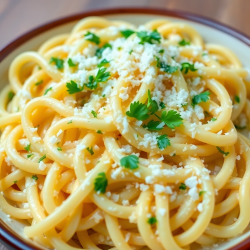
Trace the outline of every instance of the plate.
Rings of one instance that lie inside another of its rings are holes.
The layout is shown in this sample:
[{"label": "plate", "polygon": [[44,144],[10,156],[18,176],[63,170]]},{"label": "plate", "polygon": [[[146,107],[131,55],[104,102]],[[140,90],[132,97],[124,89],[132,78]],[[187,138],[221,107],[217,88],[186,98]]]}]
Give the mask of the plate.
[{"label": "plate", "polygon": [[[8,69],[11,62],[17,55],[25,51],[36,50],[43,42],[56,35],[70,32],[74,25],[81,19],[88,16],[101,16],[113,20],[122,20],[130,22],[136,25],[139,25],[151,20],[161,18],[176,22],[184,22],[195,28],[201,35],[206,42],[220,44],[232,50],[240,59],[244,66],[250,68],[250,38],[234,29],[207,18],[184,12],[155,9],[139,8],[119,8],[115,9],[110,9],[90,11],[71,16],[54,21],[41,26],[27,33],[13,41],[0,52],[0,90],[4,85],[8,83]],[[2,242],[11,249],[30,250],[35,249],[40,250],[44,248],[36,244],[23,235],[23,229],[26,223],[16,220],[8,221],[7,217],[0,209],[0,242]],[[250,227],[248,227],[243,234],[219,245],[218,247],[214,246],[210,249],[226,249],[241,250],[250,248]]]}]

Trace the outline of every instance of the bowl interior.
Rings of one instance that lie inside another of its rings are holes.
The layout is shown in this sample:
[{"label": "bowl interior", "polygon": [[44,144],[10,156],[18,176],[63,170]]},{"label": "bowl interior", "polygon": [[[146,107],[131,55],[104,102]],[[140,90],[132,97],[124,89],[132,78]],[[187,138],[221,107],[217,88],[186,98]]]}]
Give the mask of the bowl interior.
[{"label": "bowl interior", "polygon": [[[234,52],[240,59],[244,66],[250,68],[250,49],[248,45],[240,40],[232,36],[217,29],[198,22],[186,20],[170,16],[154,14],[123,13],[125,14],[118,14],[104,15],[104,17],[113,20],[123,20],[138,25],[144,24],[146,22],[155,19],[167,19],[176,22],[184,22],[190,25],[196,29],[207,43],[216,43],[225,46]],[[43,32],[28,40],[14,50],[4,58],[0,64],[0,90],[8,83],[8,69],[11,62],[16,56],[25,51],[37,50],[40,45],[48,39],[58,34],[69,33],[77,21],[71,21]],[[24,222],[12,219],[11,222],[6,215],[0,209],[0,222],[5,224],[14,232],[20,236],[25,237],[28,242],[34,246],[33,242],[26,238],[23,233]],[[239,244],[240,243],[250,236],[250,228],[247,228],[244,234],[229,241],[222,242],[219,246],[215,245],[208,249],[228,249]],[[194,245],[194,249],[202,249],[195,245]]]}]

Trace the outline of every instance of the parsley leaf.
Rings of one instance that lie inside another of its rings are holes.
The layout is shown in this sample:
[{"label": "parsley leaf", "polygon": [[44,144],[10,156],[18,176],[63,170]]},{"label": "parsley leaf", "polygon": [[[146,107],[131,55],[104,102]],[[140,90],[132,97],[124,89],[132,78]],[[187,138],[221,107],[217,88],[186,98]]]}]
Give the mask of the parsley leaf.
[{"label": "parsley leaf", "polygon": [[157,102],[154,100],[152,100],[150,91],[148,88],[148,102],[147,106],[148,108],[150,107],[152,108],[148,111],[152,112],[150,113],[153,114],[158,111],[159,108]]},{"label": "parsley leaf", "polygon": [[93,147],[91,146],[92,147],[88,147],[86,148],[88,152],[92,155],[94,154]]},{"label": "parsley leaf", "polygon": [[220,147],[216,146],[217,150],[221,153],[226,156],[230,153],[228,152],[224,152]]},{"label": "parsley leaf", "polygon": [[32,177],[31,178],[36,181],[38,180],[38,179],[37,175],[32,175]]},{"label": "parsley leaf", "polygon": [[184,73],[187,74],[189,70],[195,72],[193,71],[197,71],[198,70],[194,68],[194,64],[191,64],[187,62],[185,62],[181,64],[182,68],[181,66],[181,71],[185,70],[184,71]]},{"label": "parsley leaf", "polygon": [[106,68],[100,68],[97,73],[96,77],[95,78],[91,75],[90,77],[89,75],[89,82],[85,84],[88,87],[86,88],[92,89],[96,89],[98,85],[98,82],[103,82],[107,81],[110,76],[110,72],[104,72],[108,69]]},{"label": "parsley leaf", "polygon": [[138,101],[139,102],[134,102],[130,104],[130,111],[127,111],[126,114],[127,116],[136,118],[138,120],[145,120],[149,118],[148,111],[149,113],[149,111],[146,104],[141,103]]},{"label": "parsley leaf", "polygon": [[106,192],[106,188],[108,184],[108,181],[105,173],[104,172],[100,172],[97,176],[96,180],[95,178],[94,186],[94,190],[96,191],[104,194]]},{"label": "parsley leaf", "polygon": [[133,51],[134,50],[130,50],[129,52],[130,56],[131,54]]},{"label": "parsley leaf", "polygon": [[120,165],[126,168],[131,169],[131,170],[136,169],[138,168],[139,158],[135,155],[128,155],[130,156],[126,156],[120,159]]},{"label": "parsley leaf", "polygon": [[240,103],[240,99],[239,96],[235,95],[234,100],[238,103]]},{"label": "parsley leaf", "polygon": [[162,63],[158,57],[156,57],[157,61],[157,67],[161,69],[163,69],[163,71],[170,74],[175,72],[179,69],[178,68],[177,66],[171,66],[163,62]]},{"label": "parsley leaf", "polygon": [[13,98],[14,96],[15,95],[13,91],[10,91],[8,94],[8,98],[10,102]]},{"label": "parsley leaf", "polygon": [[109,63],[109,61],[105,59],[104,59],[96,66],[99,68]]},{"label": "parsley leaf", "polygon": [[15,185],[17,182],[17,180],[15,180],[14,183]]},{"label": "parsley leaf", "polygon": [[31,144],[29,144],[24,148],[28,153],[30,150]]},{"label": "parsley leaf", "polygon": [[103,45],[103,47],[97,49],[95,55],[99,58],[103,57],[102,56],[103,51],[107,48],[108,48],[108,47],[112,49],[112,46],[108,43],[107,43]]},{"label": "parsley leaf", "polygon": [[60,147],[57,148],[58,151],[62,151],[62,148]]},{"label": "parsley leaf", "polygon": [[179,189],[184,190],[186,190],[186,185],[183,183],[181,183],[179,187]]},{"label": "parsley leaf", "polygon": [[164,122],[162,127],[162,122],[158,121],[150,120],[147,125],[145,123],[143,126],[144,128],[148,128],[149,130],[158,131],[162,130],[164,125],[166,124]]},{"label": "parsley leaf", "polygon": [[46,88],[44,95],[45,95],[50,91],[52,90],[52,87],[51,87],[47,89]]},{"label": "parsley leaf", "polygon": [[84,36],[86,38],[84,39],[94,43],[98,45],[100,42],[100,38],[93,33],[92,33],[88,31]]},{"label": "parsley leaf", "polygon": [[213,122],[217,120],[218,119],[214,117],[210,120]]},{"label": "parsley leaf", "polygon": [[159,52],[158,50],[158,53],[163,54],[164,52],[164,50],[162,48]]},{"label": "parsley leaf", "polygon": [[66,124],[70,124],[74,121],[71,120]]},{"label": "parsley leaf", "polygon": [[161,109],[165,108],[166,107],[164,103],[162,102],[160,102],[159,107],[160,105]]},{"label": "parsley leaf", "polygon": [[161,36],[160,35],[157,31],[156,28],[153,32],[149,32],[145,31],[136,32],[137,36],[141,39],[140,40],[139,44],[145,44],[146,42],[152,44],[153,44],[153,40],[154,41],[158,43],[160,43]]},{"label": "parsley leaf", "polygon": [[32,157],[34,154],[32,153],[30,154],[28,154],[27,157],[28,158]]},{"label": "parsley leaf", "polygon": [[98,82],[103,82],[107,81],[110,76],[110,72],[104,72],[108,69],[106,68],[103,68],[99,69],[95,78],[95,81]]},{"label": "parsley leaf", "polygon": [[185,40],[186,39],[182,39],[178,44],[181,46],[191,45],[190,44],[190,42]]},{"label": "parsley leaf", "polygon": [[78,64],[73,63],[73,62],[71,58],[69,58],[67,62],[68,62],[69,67],[74,67]]},{"label": "parsley leaf", "polygon": [[158,220],[154,217],[150,217],[147,221],[147,223],[151,224],[149,225],[154,225],[157,221]]},{"label": "parsley leaf", "polygon": [[46,157],[46,155],[44,155],[39,159],[38,163],[39,163],[45,159]]},{"label": "parsley leaf", "polygon": [[198,104],[202,102],[207,102],[209,99],[210,92],[208,91],[206,91],[202,93],[194,96],[192,99],[192,105],[193,107]]},{"label": "parsley leaf", "polygon": [[162,135],[156,138],[157,140],[157,144],[159,148],[160,149],[162,150],[166,148],[166,147],[171,145],[167,135],[165,134],[163,135]]},{"label": "parsley leaf", "polygon": [[41,80],[37,82],[36,81],[35,85],[38,86],[42,84],[43,82],[43,80]]},{"label": "parsley leaf", "polygon": [[130,36],[135,33],[133,30],[132,30],[126,29],[128,30],[124,30],[120,31],[121,35],[125,37],[126,39]]},{"label": "parsley leaf", "polygon": [[50,63],[54,63],[58,69],[63,69],[64,67],[64,60],[63,60],[59,58],[53,57],[51,58],[49,63],[52,64]]},{"label": "parsley leaf", "polygon": [[76,82],[72,80],[71,79],[70,83],[66,83],[67,90],[69,94],[72,94],[80,92],[83,90],[83,87],[79,88]]},{"label": "parsley leaf", "polygon": [[97,113],[93,110],[90,112],[93,114],[94,118],[97,118]]},{"label": "parsley leaf", "polygon": [[199,194],[199,196],[201,196],[205,193],[207,192],[205,191],[200,191]]},{"label": "parsley leaf", "polygon": [[97,132],[95,133],[102,134],[103,134],[101,130],[97,130]]},{"label": "parsley leaf", "polygon": [[181,115],[174,110],[171,110],[167,112],[165,111],[163,111],[161,115],[161,121],[163,121],[169,128],[174,129],[176,127],[178,127],[183,124],[182,120]]}]

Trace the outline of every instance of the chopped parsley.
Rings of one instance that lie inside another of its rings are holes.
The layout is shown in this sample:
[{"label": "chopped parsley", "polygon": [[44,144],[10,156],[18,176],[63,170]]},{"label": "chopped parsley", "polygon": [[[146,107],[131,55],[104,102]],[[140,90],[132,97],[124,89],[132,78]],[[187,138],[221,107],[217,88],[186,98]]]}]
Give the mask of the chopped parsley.
[{"label": "chopped parsley", "polygon": [[120,159],[120,165],[123,167],[133,170],[133,169],[137,169],[138,168],[139,158],[135,155],[128,155],[130,156],[126,156]]},{"label": "chopped parsley", "polygon": [[86,148],[88,152],[92,155],[94,154],[93,147],[91,146],[92,147],[88,147]]},{"label": "chopped parsley", "polygon": [[62,148],[60,147],[57,148],[58,151],[62,151]]},{"label": "chopped parsley", "polygon": [[78,65],[74,63],[73,62],[71,58],[70,57],[67,62],[68,62],[69,67],[74,67]]},{"label": "chopped parsley", "polygon": [[66,83],[67,90],[69,94],[72,94],[80,92],[83,90],[83,87],[79,88],[76,82],[72,80],[71,79],[70,83]]},{"label": "chopped parsley", "polygon": [[182,39],[178,44],[181,46],[191,45],[190,44],[190,42],[185,40],[186,39]]},{"label": "chopped parsley", "polygon": [[169,140],[167,135],[165,134],[163,135],[162,135],[156,138],[157,140],[157,144],[159,148],[160,149],[162,150],[166,148],[166,147],[171,145],[170,140]]},{"label": "chopped parsley", "polygon": [[15,95],[13,91],[10,91],[8,94],[8,98],[10,102],[13,98],[14,96]]},{"label": "chopped parsley", "polygon": [[240,99],[239,96],[235,95],[234,100],[238,103],[240,103]]},{"label": "chopped parsley", "polygon": [[213,122],[217,120],[218,119],[214,117],[210,120]]},{"label": "chopped parsley", "polygon": [[163,71],[170,74],[175,72],[179,69],[178,68],[177,66],[172,66],[160,61],[161,60],[157,57],[156,56],[157,62],[157,67],[161,69],[163,69]]},{"label": "chopped parsley", "polygon": [[43,82],[43,80],[41,80],[37,82],[36,81],[35,85],[38,86],[42,84]]},{"label": "chopped parsley", "polygon": [[187,62],[185,62],[181,64],[181,71],[184,71],[185,74],[187,74],[189,70],[195,72],[193,71],[197,71],[198,70],[194,68],[194,64],[191,64]]},{"label": "chopped parsley", "polygon": [[84,36],[86,38],[84,39],[94,43],[98,45],[100,42],[100,38],[93,33],[92,33],[88,31]]},{"label": "chopped parsley", "polygon": [[207,192],[205,191],[200,191],[199,194],[199,196],[201,196],[205,193]]},{"label": "chopped parsley", "polygon": [[97,176],[96,180],[95,178],[94,186],[94,190],[103,194],[106,192],[106,188],[108,184],[108,182],[105,172],[100,172]]},{"label": "chopped parsley", "polygon": [[149,113],[149,110],[146,104],[141,103],[138,101],[139,102],[134,102],[130,104],[130,111],[128,111],[126,112],[127,116],[136,118],[138,120],[145,120],[149,118],[148,111]]},{"label": "chopped parsley", "polygon": [[155,114],[155,112],[157,112],[159,108],[157,102],[154,100],[152,100],[150,91],[148,88],[148,102],[147,106],[148,108],[151,107],[150,111],[149,109],[150,113],[151,114]]},{"label": "chopped parsley", "polygon": [[103,51],[107,48],[111,48],[112,50],[112,46],[108,43],[107,43],[103,45],[103,47],[97,49],[95,55],[99,58],[103,57],[102,56]]},{"label": "chopped parsley", "polygon": [[38,179],[37,175],[32,175],[32,177],[31,178],[36,181],[38,180]]},{"label": "chopped parsley", "polygon": [[203,51],[202,56],[208,56],[208,55],[205,51],[204,53]]},{"label": "chopped parsley", "polygon": [[91,112],[95,119],[96,117],[97,119],[97,114],[93,109]]},{"label": "chopped parsley", "polygon": [[127,29],[128,30],[124,30],[120,31],[121,35],[127,39],[128,37],[135,33],[135,31]]},{"label": "chopped parsley", "polygon": [[99,69],[95,78],[91,75],[90,77],[89,75],[89,81],[85,84],[87,88],[92,89],[96,89],[98,85],[98,82],[103,82],[107,81],[110,76],[110,72],[106,72],[107,68],[103,68],[105,67]]},{"label": "chopped parsley", "polygon": [[153,225],[157,222],[157,221],[156,217],[150,217],[147,221],[148,224]]},{"label": "chopped parsley", "polygon": [[186,186],[184,183],[181,183],[179,187],[179,189],[184,190],[186,190],[187,187]]},{"label": "chopped parsley", "polygon": [[149,130],[158,131],[162,130],[164,125],[166,124],[164,122],[162,127],[162,123],[161,121],[157,121],[151,120],[147,123],[149,124],[144,124],[143,127],[149,129]]},{"label": "chopped parsley", "polygon": [[117,47],[118,51],[120,51],[122,47],[118,47],[118,49]]},{"label": "chopped parsley", "polygon": [[34,154],[32,153],[30,154],[28,154],[27,157],[28,158],[32,157]]},{"label": "chopped parsley", "polygon": [[133,51],[134,50],[130,50],[129,52],[130,56],[131,54]]},{"label": "chopped parsley", "polygon": [[46,88],[44,95],[45,95],[50,91],[52,90],[52,87],[51,87],[47,89]]},{"label": "chopped parsley", "polygon": [[228,152],[224,152],[220,147],[216,146],[217,150],[221,153],[226,156],[230,153]]},{"label": "chopped parsley", "polygon": [[15,185],[17,182],[17,180],[15,180],[14,183]]},{"label": "chopped parsley", "polygon": [[158,53],[163,54],[164,52],[164,50],[162,49],[158,51]]},{"label": "chopped parsley", "polygon": [[30,150],[31,144],[29,144],[24,148],[28,153]]},{"label": "chopped parsley", "polygon": [[101,130],[97,130],[97,132],[95,133],[102,134],[103,134]]},{"label": "chopped parsley", "polygon": [[198,104],[202,102],[207,102],[209,99],[210,92],[208,91],[206,91],[202,93],[194,96],[192,99],[192,105],[193,107]]},{"label": "chopped parsley", "polygon": [[50,63],[49,61],[50,64],[53,63],[56,65],[57,69],[63,69],[64,67],[64,60],[59,58],[53,57],[50,59]]},{"label": "chopped parsley", "polygon": [[159,107],[160,105],[161,109],[165,108],[166,107],[164,103],[162,102],[160,102]]},{"label": "chopped parsley", "polygon": [[66,124],[70,124],[74,121],[71,120]]},{"label": "chopped parsley", "polygon": [[167,112],[165,111],[163,111],[161,115],[160,120],[164,122],[169,128],[174,129],[176,127],[178,127],[182,125],[183,124],[182,120],[181,115],[174,110],[171,110]]},{"label": "chopped parsley", "polygon": [[98,68],[102,67],[110,62],[111,61],[109,61],[105,59],[103,59],[97,66]]},{"label": "chopped parsley", "polygon": [[46,154],[44,155],[39,159],[38,163],[39,163],[45,159],[46,159]]},{"label": "chopped parsley", "polygon": [[148,43],[153,44],[154,42],[159,43],[160,43],[161,36],[160,35],[157,31],[156,28],[153,32],[149,32],[145,31],[136,32],[137,36],[141,39],[140,40],[139,44],[143,44]]}]

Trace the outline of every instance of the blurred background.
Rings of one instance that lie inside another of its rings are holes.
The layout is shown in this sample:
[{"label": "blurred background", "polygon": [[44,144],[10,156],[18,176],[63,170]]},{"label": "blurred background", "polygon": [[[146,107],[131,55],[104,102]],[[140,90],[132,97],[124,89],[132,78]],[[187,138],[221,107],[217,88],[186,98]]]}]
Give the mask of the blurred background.
[{"label": "blurred background", "polygon": [[250,16],[249,12],[250,8],[250,0],[168,0],[41,0],[0,0],[0,50],[10,42],[22,34],[42,24],[62,17],[74,14],[93,9],[121,7],[142,7],[161,8],[186,11],[202,15],[216,20],[235,28],[244,33],[250,36],[250,24],[249,26]]}]

